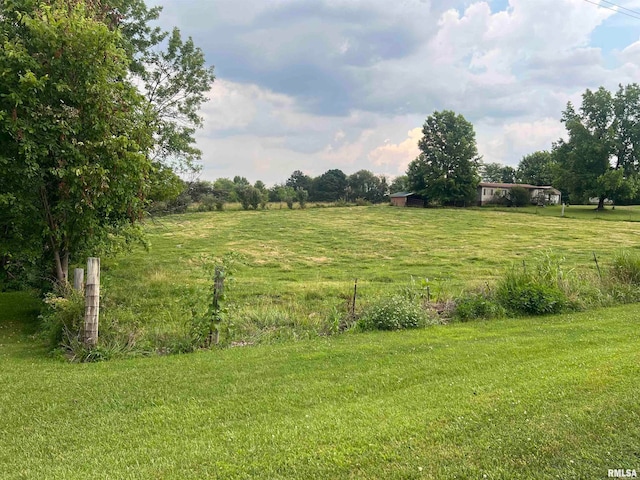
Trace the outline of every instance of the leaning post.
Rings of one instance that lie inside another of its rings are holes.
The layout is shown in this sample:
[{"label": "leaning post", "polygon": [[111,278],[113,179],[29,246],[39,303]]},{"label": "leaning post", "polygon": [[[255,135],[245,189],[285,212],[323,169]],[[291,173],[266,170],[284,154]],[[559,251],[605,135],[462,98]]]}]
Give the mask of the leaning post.
[{"label": "leaning post", "polygon": [[99,310],[100,288],[100,259],[96,257],[89,257],[87,264],[87,278],[85,290],[85,311],[83,337],[84,344],[88,347],[93,347],[97,346],[98,336]]}]

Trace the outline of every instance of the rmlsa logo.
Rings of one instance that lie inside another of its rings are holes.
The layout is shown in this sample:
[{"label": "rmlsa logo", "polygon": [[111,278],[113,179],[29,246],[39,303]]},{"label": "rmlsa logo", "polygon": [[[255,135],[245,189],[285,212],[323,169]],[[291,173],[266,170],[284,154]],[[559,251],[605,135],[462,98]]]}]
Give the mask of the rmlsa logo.
[{"label": "rmlsa logo", "polygon": [[613,478],[637,478],[637,474],[635,469],[609,469],[608,472],[608,477]]}]

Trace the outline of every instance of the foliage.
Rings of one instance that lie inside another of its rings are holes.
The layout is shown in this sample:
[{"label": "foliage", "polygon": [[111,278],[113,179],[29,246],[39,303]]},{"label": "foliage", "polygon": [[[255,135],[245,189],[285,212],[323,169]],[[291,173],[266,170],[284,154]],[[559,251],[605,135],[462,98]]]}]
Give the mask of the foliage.
[{"label": "foliage", "polygon": [[552,185],[553,179],[553,165],[554,159],[550,152],[546,151],[538,151],[523,157],[519,163],[517,171],[517,177],[519,182],[527,184],[541,186],[545,185],[547,186]]},{"label": "foliage", "polygon": [[151,212],[167,212],[180,194],[180,183],[169,167],[192,169],[200,153],[194,146],[193,132],[202,124],[198,112],[213,79],[212,68],[205,66],[202,51],[195,47],[191,39],[183,41],[177,28],[169,34],[148,24],[158,17],[160,7],[148,9],[142,0],[123,0],[84,2],[14,0],[3,3],[0,30],[3,47],[0,51],[0,83],[0,165],[4,173],[0,185],[0,218],[3,224],[0,257],[5,275],[14,266],[54,264],[57,282],[66,283],[69,261],[77,260],[87,253],[95,255],[108,250],[111,242],[130,230],[129,225],[141,219],[148,205]]},{"label": "foliage", "polygon": [[582,103],[579,113],[575,111],[573,105],[569,102],[562,118],[569,135],[569,141],[559,140],[554,146],[553,155],[557,165],[555,169],[556,184],[571,195],[572,201],[584,201],[591,197],[599,198],[598,209],[603,209],[605,197],[617,201],[633,198],[637,189],[635,178],[639,163],[637,150],[640,145],[640,115],[640,86],[633,84],[619,89],[615,96],[603,87],[594,92],[587,89],[582,97]]},{"label": "foliage", "polygon": [[490,292],[478,292],[465,295],[455,300],[455,308],[453,314],[454,319],[464,322],[469,320],[498,318],[505,315],[505,309],[501,306]]},{"label": "foliage", "polygon": [[480,166],[480,173],[483,182],[500,183],[515,183],[516,179],[516,170],[509,166],[505,166],[499,163],[482,163]]},{"label": "foliage", "polygon": [[203,52],[195,46],[191,38],[183,41],[179,29],[175,28],[169,33],[164,33],[158,40],[163,42],[166,49],[156,45],[143,51],[137,60],[143,65],[143,69],[138,73],[148,100],[153,110],[153,125],[155,132],[154,158],[166,164],[172,164],[174,168],[194,170],[196,162],[200,159],[201,153],[195,146],[194,134],[196,129],[202,126],[202,119],[198,114],[200,107],[207,99],[205,95],[214,80],[213,67],[207,67]]},{"label": "foliage", "polygon": [[541,261],[532,269],[527,270],[526,265],[523,265],[522,269],[514,267],[505,273],[498,281],[496,288],[496,299],[505,309],[509,313],[513,315],[540,315],[558,313],[564,310],[569,304],[568,299],[562,287],[563,278],[562,271],[553,259],[547,261]]},{"label": "foliage", "polygon": [[332,169],[313,179],[310,192],[310,199],[313,201],[326,202],[337,201],[342,198],[345,198],[347,186],[348,184],[346,175],[340,169]]},{"label": "foliage", "polygon": [[[234,276],[237,266],[242,263],[244,257],[235,252],[228,252],[219,259],[212,262],[207,256],[202,257],[202,266],[210,279],[211,283],[207,300],[207,308],[204,315],[194,315],[192,322],[193,346],[208,347],[220,344],[220,335],[225,332],[227,344],[233,328],[233,324],[229,315],[228,294],[235,280]],[[222,286],[221,290],[217,291],[217,284]]]},{"label": "foliage", "polygon": [[294,191],[300,188],[310,192],[313,180],[310,176],[306,175],[300,170],[297,170],[292,173],[290,177],[286,180],[285,187],[291,187]]},{"label": "foliage", "polygon": [[12,221],[15,228],[11,235],[29,235],[43,256],[46,252],[55,263],[57,281],[63,283],[67,280],[69,259],[89,250],[96,252],[130,224],[141,218],[154,167],[146,156],[152,145],[149,110],[134,84],[126,80],[129,63],[119,34],[93,18],[90,11],[81,4],[70,6],[59,0],[30,11],[20,12],[18,2],[5,5],[0,29],[5,41],[0,54],[3,94],[0,98],[0,160],[4,177],[0,196],[33,206],[27,219],[30,225],[27,229]]},{"label": "foliage", "polygon": [[611,274],[613,278],[620,282],[635,285],[640,285],[640,256],[636,254],[633,254],[626,250],[622,250],[616,253],[612,261]]},{"label": "foliage", "polygon": [[378,176],[367,170],[361,170],[347,177],[346,200],[353,201],[358,198],[363,199],[371,203],[382,203],[388,195],[388,186],[386,177],[382,176]]},{"label": "foliage", "polygon": [[306,208],[306,206],[309,195],[307,191],[301,188],[299,188],[296,192],[296,198],[298,201],[300,208],[302,209]]},{"label": "foliage", "polygon": [[515,186],[510,189],[508,194],[509,206],[520,207],[527,205],[531,203],[530,193],[525,187]]},{"label": "foliage", "polygon": [[389,187],[389,193],[408,192],[410,187],[407,175],[400,175],[396,176]]},{"label": "foliage", "polygon": [[59,348],[63,343],[68,343],[74,339],[79,341],[82,335],[84,312],[84,297],[82,292],[78,292],[71,289],[67,289],[63,292],[59,293],[49,293],[45,296],[43,308],[40,317],[42,334],[46,340],[51,349]]},{"label": "foliage", "polygon": [[423,196],[430,202],[435,202],[444,205],[467,205],[474,201],[479,180],[478,169],[480,159],[478,155],[473,127],[462,115],[457,115],[451,111],[435,112],[426,119],[423,128],[423,136],[419,143],[421,154],[409,165],[407,173],[410,190]]},{"label": "foliage", "polygon": [[409,328],[416,328],[426,325],[427,321],[426,313],[419,305],[403,296],[396,295],[391,297],[381,299],[369,306],[364,312],[358,322],[358,326],[364,330],[397,330]]}]

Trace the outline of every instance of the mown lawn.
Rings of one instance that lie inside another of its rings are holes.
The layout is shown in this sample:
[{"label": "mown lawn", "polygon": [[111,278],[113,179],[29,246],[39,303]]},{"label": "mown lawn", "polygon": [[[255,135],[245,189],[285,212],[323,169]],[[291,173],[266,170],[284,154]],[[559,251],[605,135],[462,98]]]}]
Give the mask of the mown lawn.
[{"label": "mown lawn", "polygon": [[[615,206],[615,209],[608,205],[602,210],[597,210],[595,205],[570,205],[565,207],[564,214],[565,218],[584,220],[602,220],[615,221],[640,222],[640,206]],[[518,208],[492,207],[483,207],[483,209],[508,212],[528,213],[543,216],[562,217],[562,205],[544,207],[530,206]]]},{"label": "mown lawn", "polygon": [[26,293],[0,293],[0,479],[123,478],[134,479],[235,478],[606,478],[608,468],[640,468],[640,374],[639,307],[634,305],[563,316],[455,324],[398,333],[351,334],[276,345],[210,351],[189,355],[132,359],[94,364],[69,364],[48,358],[29,334],[36,304]]},{"label": "mown lawn", "polygon": [[[622,248],[637,249],[639,245],[640,223],[583,218],[579,219],[484,209],[409,209],[376,206],[345,208],[311,208],[304,210],[230,211],[188,214],[161,218],[147,225],[150,250],[137,249],[131,253],[103,261],[103,313],[105,321],[136,328],[141,338],[168,338],[186,331],[195,305],[205,305],[211,279],[202,267],[204,256],[211,262],[229,252],[241,255],[243,260],[234,273],[235,281],[228,290],[228,306],[232,309],[234,339],[255,342],[323,335],[335,319],[345,313],[353,291],[354,279],[358,279],[358,309],[377,298],[409,288],[424,289],[428,284],[432,300],[490,285],[511,266],[534,265],[540,255],[551,255],[563,260],[566,271],[595,274],[594,252],[605,270],[615,251]],[[615,212],[635,212],[618,207]]]}]

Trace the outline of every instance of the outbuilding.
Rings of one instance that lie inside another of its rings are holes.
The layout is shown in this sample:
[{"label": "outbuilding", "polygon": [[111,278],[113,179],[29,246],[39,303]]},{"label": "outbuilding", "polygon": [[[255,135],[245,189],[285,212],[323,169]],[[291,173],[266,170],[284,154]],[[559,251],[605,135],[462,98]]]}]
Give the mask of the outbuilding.
[{"label": "outbuilding", "polygon": [[390,195],[390,201],[393,206],[406,207],[424,207],[424,200],[421,196],[416,194],[412,192],[398,192]]}]

